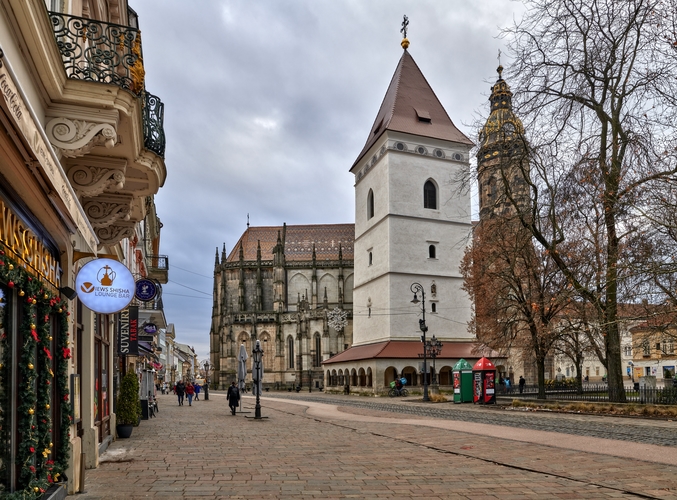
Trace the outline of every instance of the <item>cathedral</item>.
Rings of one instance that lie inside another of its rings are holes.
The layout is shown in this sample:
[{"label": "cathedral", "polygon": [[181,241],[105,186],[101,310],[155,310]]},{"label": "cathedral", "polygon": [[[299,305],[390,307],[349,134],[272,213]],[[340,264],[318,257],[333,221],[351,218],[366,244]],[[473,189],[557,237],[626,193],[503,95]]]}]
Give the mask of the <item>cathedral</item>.
[{"label": "cathedral", "polygon": [[354,224],[285,225],[278,227],[248,227],[228,256],[224,245],[220,259],[217,248],[214,272],[214,296],[210,342],[211,361],[214,367],[214,383],[224,389],[236,376],[240,346],[244,345],[250,354],[256,340],[260,340],[264,351],[264,384],[268,387],[324,387],[322,361],[348,348],[352,343]]},{"label": "cathedral", "polygon": [[[214,298],[211,333],[211,360],[215,368],[215,382],[222,388],[236,378],[238,349],[242,343],[250,353],[253,341],[260,339],[264,348],[264,386],[276,388],[297,386],[362,392],[382,393],[395,378],[405,378],[411,387],[427,383],[451,384],[451,367],[463,357],[472,364],[483,356],[499,357],[497,353],[479,345],[468,327],[473,307],[464,289],[459,265],[472,238],[471,196],[453,181],[469,173],[472,142],[455,126],[408,50],[406,35],[402,42],[403,51],[364,146],[350,169],[355,178],[355,224],[266,227],[248,227],[229,255],[217,253],[214,274]],[[434,359],[424,370],[422,332],[442,343]]]}]

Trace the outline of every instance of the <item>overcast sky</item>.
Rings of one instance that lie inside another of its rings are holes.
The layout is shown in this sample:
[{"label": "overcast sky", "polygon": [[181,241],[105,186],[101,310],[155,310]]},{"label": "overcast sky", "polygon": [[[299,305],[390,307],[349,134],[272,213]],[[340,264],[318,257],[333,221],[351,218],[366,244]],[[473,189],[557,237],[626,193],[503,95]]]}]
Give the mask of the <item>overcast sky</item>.
[{"label": "overcast sky", "polygon": [[201,360],[208,358],[215,248],[225,244],[229,253],[246,227],[248,213],[252,226],[268,225],[354,222],[354,178],[348,171],[363,146],[401,54],[401,24],[404,13],[409,17],[409,50],[457,127],[472,138],[472,125],[479,115],[487,116],[490,85],[496,80],[497,51],[506,50],[498,32],[521,13],[521,4],[506,0],[249,0],[187,2],[177,0],[130,0],[130,6],[137,11],[142,34],[147,89],[165,103],[165,117],[167,181],[155,199],[162,224],[161,253],[170,256],[169,283],[163,286],[166,321],[175,324],[178,341],[194,346]]}]

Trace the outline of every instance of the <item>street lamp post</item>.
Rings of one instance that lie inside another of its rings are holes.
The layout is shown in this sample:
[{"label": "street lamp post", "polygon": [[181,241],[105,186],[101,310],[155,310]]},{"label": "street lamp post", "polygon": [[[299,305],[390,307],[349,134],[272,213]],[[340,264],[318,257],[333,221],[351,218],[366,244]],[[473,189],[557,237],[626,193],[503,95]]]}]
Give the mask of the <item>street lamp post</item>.
[{"label": "street lamp post", "polygon": [[436,361],[436,357],[441,354],[443,343],[437,339],[434,334],[431,339],[426,343],[426,348],[428,352],[428,356],[433,360],[433,369],[432,382],[435,387],[437,384]]},{"label": "street lamp post", "polygon": [[[428,329],[425,322],[425,292],[423,286],[416,282],[411,285],[410,290],[414,293],[414,297],[411,302],[415,304],[419,303],[417,296],[417,292],[421,294],[422,319],[419,319],[419,326],[422,333],[421,339],[423,346],[423,373],[424,371],[423,382],[424,389],[423,396],[423,402],[429,402],[428,383],[427,350],[426,345],[426,333]],[[420,353],[418,357],[422,357]]]},{"label": "street lamp post", "polygon": [[209,400],[209,382],[210,384],[209,377],[210,363],[208,359],[204,362],[205,376],[205,400]]},{"label": "street lamp post", "polygon": [[255,419],[261,419],[260,394],[260,382],[263,351],[261,348],[260,342],[258,339],[252,352],[252,355],[254,363],[254,368],[255,374],[252,375],[256,377],[253,381],[253,385],[256,389]]}]

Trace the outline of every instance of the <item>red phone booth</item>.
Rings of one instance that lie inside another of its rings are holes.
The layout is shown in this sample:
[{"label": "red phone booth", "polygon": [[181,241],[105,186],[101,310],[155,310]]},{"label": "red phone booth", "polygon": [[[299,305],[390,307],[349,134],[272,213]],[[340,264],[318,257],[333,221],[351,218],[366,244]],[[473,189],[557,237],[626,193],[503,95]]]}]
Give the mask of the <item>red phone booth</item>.
[{"label": "red phone booth", "polygon": [[492,362],[487,358],[483,357],[474,365],[472,373],[473,377],[473,402],[479,404],[495,404],[496,400],[496,369]]}]

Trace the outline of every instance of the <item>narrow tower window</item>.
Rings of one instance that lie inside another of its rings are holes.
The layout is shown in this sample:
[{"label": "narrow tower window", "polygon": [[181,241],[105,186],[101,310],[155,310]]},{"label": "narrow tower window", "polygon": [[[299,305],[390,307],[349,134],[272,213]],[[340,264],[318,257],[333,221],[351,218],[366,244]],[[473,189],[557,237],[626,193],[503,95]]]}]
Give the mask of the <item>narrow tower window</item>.
[{"label": "narrow tower window", "polygon": [[372,252],[369,252],[368,260],[369,262],[369,266],[371,266],[373,261],[373,257]]},{"label": "narrow tower window", "polygon": [[374,196],[373,191],[374,190],[370,189],[368,194],[367,203],[367,220],[371,219],[374,215]]},{"label": "narrow tower window", "polygon": [[437,312],[436,309],[436,303],[432,302],[434,303],[431,303],[431,311],[432,313],[436,313]]},{"label": "narrow tower window", "polygon": [[429,245],[429,258],[434,259],[436,258],[436,249],[435,245],[431,245],[433,244]]},{"label": "narrow tower window", "polygon": [[424,208],[429,209],[437,209],[437,190],[435,184],[429,179],[424,185]]},{"label": "narrow tower window", "polygon": [[294,360],[294,340],[292,336],[289,336],[287,341],[288,361],[288,368],[290,369],[294,369],[295,365]]}]

